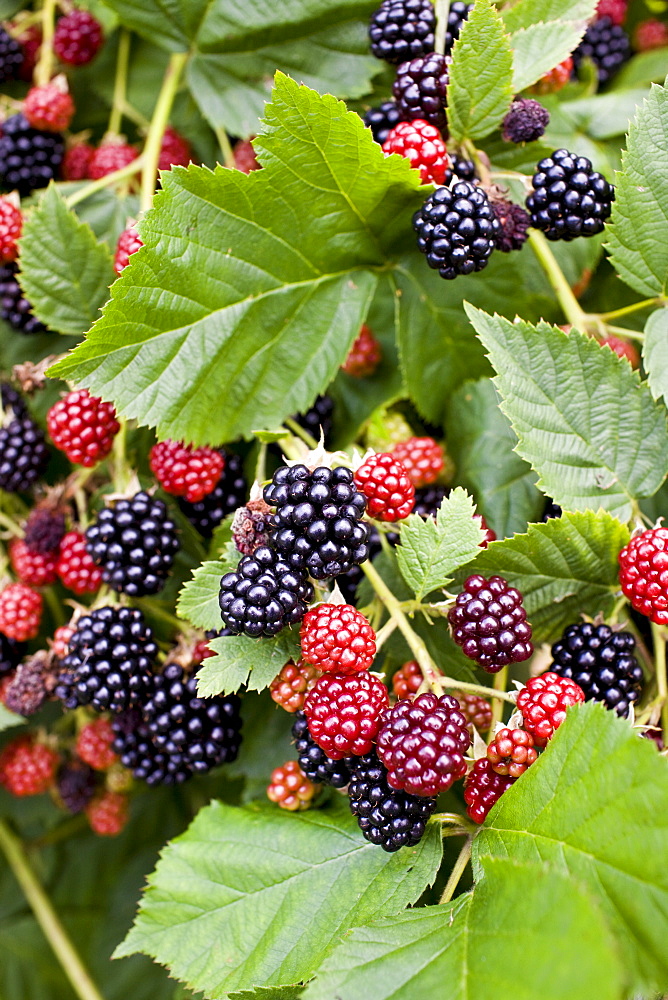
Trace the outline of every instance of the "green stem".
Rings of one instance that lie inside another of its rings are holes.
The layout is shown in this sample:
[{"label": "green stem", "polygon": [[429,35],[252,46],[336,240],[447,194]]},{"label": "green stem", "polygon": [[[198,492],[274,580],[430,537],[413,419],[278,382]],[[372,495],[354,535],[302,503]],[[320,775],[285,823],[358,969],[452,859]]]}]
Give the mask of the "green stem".
[{"label": "green stem", "polygon": [[4,527],[14,536],[20,538],[24,537],[24,532],[18,524],[7,515],[0,510],[0,526]]},{"label": "green stem", "polygon": [[53,39],[55,27],[55,16],[57,5],[57,0],[44,0],[41,19],[42,37],[39,59],[34,72],[34,83],[38,86],[44,86],[49,83],[52,75],[54,55],[53,50]]},{"label": "green stem", "polygon": [[452,898],[456,890],[460,880],[470,860],[473,839],[472,836],[468,836],[462,848],[449,877],[438,904],[443,904],[449,902]]},{"label": "green stem", "polygon": [[69,209],[73,207],[94,194],[130,177],[137,173],[141,170],[144,163],[144,156],[142,155],[123,167],[97,180],[91,182],[85,185],[66,199],[66,203]]},{"label": "green stem", "polygon": [[128,482],[128,467],[126,458],[127,428],[127,421],[121,418],[119,421],[120,428],[114,440],[112,458],[113,456],[113,481],[115,490],[119,493],[123,493],[126,490]]},{"label": "green stem", "polygon": [[4,821],[0,820],[0,846],[14,875],[20,886],[46,938],[54,952],[73,988],[79,1000],[104,1000],[72,943],[51,902],[28,862],[20,840],[14,835]]},{"label": "green stem", "polygon": [[[505,692],[507,687],[508,677],[508,667],[504,666],[494,677],[494,688],[495,692]],[[492,713],[493,717],[490,729],[490,738],[491,740],[496,721],[497,722],[501,721],[503,716],[503,701],[499,699],[495,699],[492,706]]]},{"label": "green stem", "polygon": [[534,229],[529,229],[529,242],[555,293],[564,313],[570,324],[585,332],[587,327],[587,318],[576,299],[543,233]]},{"label": "green stem", "polygon": [[435,8],[436,10],[436,26],[434,48],[435,53],[443,54],[445,49],[445,42],[450,4],[450,0],[436,0]]},{"label": "green stem", "polygon": [[118,134],[121,128],[123,109],[125,102],[131,41],[130,32],[125,28],[120,28],[119,36],[113,96],[111,112],[108,125],[108,133]]},{"label": "green stem", "polygon": [[598,318],[607,323],[610,320],[616,319],[650,307],[665,305],[668,301],[665,297],[661,296],[647,299],[604,313],[598,314]]},{"label": "green stem", "polygon": [[605,326],[607,332],[619,335],[625,338],[632,339],[640,342],[644,342],[644,333],[639,331],[633,330],[623,327],[612,325],[606,323]]},{"label": "green stem", "polygon": [[318,447],[318,442],[296,421],[290,417],[284,419],[283,424],[294,434],[298,437],[312,450]]},{"label": "green stem", "polygon": [[664,738],[668,737],[668,686],[666,668],[666,633],[663,627],[652,622],[651,627],[654,646],[654,652],[658,700],[661,705],[661,720]]},{"label": "green stem", "polygon": [[47,587],[44,592],[46,601],[57,628],[65,623],[65,617],[63,613],[63,607],[57,596],[51,587]]},{"label": "green stem", "polygon": [[266,442],[262,442],[259,446],[258,455],[255,467],[255,482],[262,483],[267,479],[266,466],[266,461],[268,447]]},{"label": "green stem", "polygon": [[125,99],[120,102],[120,110],[123,116],[127,118],[145,132],[147,132],[150,126],[150,120],[146,118],[143,114]]},{"label": "green stem", "polygon": [[233,150],[226,132],[222,127],[219,127],[214,129],[223,157],[223,165],[231,169],[236,169],[236,164]]},{"label": "green stem", "polygon": [[167,125],[182,73],[188,58],[188,52],[176,52],[171,55],[155,107],[144,148],[144,163],[141,182],[141,210],[145,212],[151,207],[157,181],[158,164],[164,132]]},{"label": "green stem", "polygon": [[152,616],[180,632],[184,627],[184,622],[161,607],[148,598],[140,598],[137,603],[147,616]]},{"label": "green stem", "polygon": [[291,437],[282,438],[278,443],[282,453],[284,455],[289,459],[293,461],[301,461],[303,458],[303,451],[298,447],[294,437],[290,436]]}]

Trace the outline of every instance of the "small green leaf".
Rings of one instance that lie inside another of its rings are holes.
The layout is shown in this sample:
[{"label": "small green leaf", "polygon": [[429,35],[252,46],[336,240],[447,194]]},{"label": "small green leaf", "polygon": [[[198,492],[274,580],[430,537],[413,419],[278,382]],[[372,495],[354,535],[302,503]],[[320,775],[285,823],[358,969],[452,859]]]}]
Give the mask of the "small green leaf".
[{"label": "small green leaf", "polygon": [[23,724],[26,720],[21,716],[10,711],[2,704],[0,704],[0,732]]},{"label": "small green leaf", "polygon": [[305,987],[301,986],[271,987],[270,988],[259,987],[252,991],[235,992],[227,995],[227,1000],[299,1000],[303,995]]},{"label": "small green leaf", "polygon": [[448,132],[457,144],[468,138],[484,138],[498,126],[509,108],[513,94],[513,60],[508,37],[505,33],[500,15],[489,0],[478,0],[465,23],[453,49],[447,92]]},{"label": "small green leaf", "polygon": [[555,642],[567,625],[579,620],[583,613],[595,618],[597,612],[608,613],[613,607],[619,587],[617,555],[630,538],[628,527],[605,512],[586,511],[581,513],[565,513],[559,518],[550,518],[546,523],[530,524],[526,533],[492,543],[457,576],[463,578],[475,572],[487,576],[500,574],[522,593],[528,618],[532,625],[536,642]]},{"label": "small green leaf", "polygon": [[571,21],[542,21],[531,24],[514,32],[511,36],[514,71],[513,84],[515,91],[520,91],[534,83],[569,56],[576,47],[583,36],[587,26],[587,19]]},{"label": "small green leaf", "polygon": [[223,626],[218,599],[221,577],[235,568],[234,564],[226,561],[211,560],[206,561],[196,568],[191,579],[184,586],[180,593],[176,609],[179,616],[191,622],[194,626],[206,630],[219,629]]},{"label": "small green leaf", "polygon": [[503,399],[503,407],[519,439],[516,451],[539,473],[539,487],[566,509],[606,509],[623,520],[630,519],[634,499],[652,495],[662,483],[668,469],[668,438],[665,408],[654,402],[649,387],[626,362],[575,329],[569,334],[543,323],[537,327],[518,319],[514,323],[467,306],[467,313],[498,374],[495,383]]},{"label": "small green leaf", "polygon": [[397,549],[397,560],[404,579],[414,591],[417,600],[434,590],[445,587],[451,581],[453,572],[474,557],[485,537],[479,520],[473,519],[476,511],[473,499],[461,488],[456,488],[443,500],[436,518],[423,518],[413,513],[401,524],[400,543]]},{"label": "small green leaf", "polygon": [[663,397],[664,402],[668,402],[668,307],[655,311],[648,319],[644,330],[643,355],[643,364],[648,377],[649,385],[655,398]]},{"label": "small green leaf", "polygon": [[289,659],[297,660],[300,655],[299,638],[288,629],[284,629],[279,635],[273,638],[254,639],[247,636],[224,636],[210,641],[209,645],[217,655],[205,659],[198,673],[198,693],[200,697],[208,697],[223,693],[233,693],[246,684],[250,690],[261,691],[268,686]]},{"label": "small green leaf", "polygon": [[149,884],[133,928],[115,955],[120,958],[142,950],[167,966],[175,977],[212,997],[235,990],[292,984],[309,978],[346,929],[378,917],[394,914],[415,901],[435,877],[441,857],[440,827],[430,823],[425,837],[417,847],[389,855],[365,841],[347,809],[312,810],[297,817],[272,807],[238,809],[215,802],[201,810],[185,834],[166,847]]},{"label": "small green leaf", "polygon": [[109,297],[109,288],[115,277],[109,248],[98,241],[87,223],[79,221],[74,213],[68,209],[56,186],[51,184],[36,207],[27,213],[20,243],[20,283],[38,318],[52,330],[64,334],[80,335],[88,330],[98,317],[100,309]]},{"label": "small green leaf", "polygon": [[613,204],[608,247],[612,264],[622,279],[639,293],[650,297],[665,294],[668,281],[668,217],[665,207],[668,203],[668,92],[663,86],[654,85],[630,127],[626,150],[622,158],[623,170],[616,174],[615,200]]}]

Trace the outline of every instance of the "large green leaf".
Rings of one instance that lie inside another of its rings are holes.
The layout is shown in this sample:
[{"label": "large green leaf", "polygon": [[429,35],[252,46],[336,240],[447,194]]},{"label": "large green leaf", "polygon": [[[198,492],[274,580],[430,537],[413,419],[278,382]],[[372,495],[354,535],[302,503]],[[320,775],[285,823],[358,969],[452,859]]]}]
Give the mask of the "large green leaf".
[{"label": "large green leaf", "polygon": [[668,954],[665,945],[668,934],[668,795],[668,762],[657,754],[655,747],[601,705],[590,703],[569,710],[567,718],[540,759],[500,801],[474,843],[474,861],[490,854],[525,861],[546,861],[587,887],[608,919],[617,939],[627,979],[635,991],[665,991],[668,986]]},{"label": "large green leaf", "polygon": [[204,19],[212,5],[210,0],[104,0],[104,3],[116,12],[122,24],[159,45],[174,51],[184,51],[189,49],[191,42],[195,39]]},{"label": "large green leaf", "polygon": [[565,513],[559,518],[550,518],[546,523],[530,524],[526,533],[492,543],[459,575],[463,578],[475,572],[488,576],[499,573],[522,592],[529,620],[533,626],[535,642],[556,641],[566,626],[580,620],[581,613],[594,617],[599,612],[608,613],[615,602],[615,595],[619,589],[617,555],[629,539],[629,529],[604,511]]},{"label": "large green leaf", "polygon": [[[488,1000],[493,996],[518,1000],[592,1000],[619,1000],[621,976],[619,962],[600,911],[576,882],[544,865],[524,864],[498,858],[484,860],[484,877],[471,893],[459,898],[454,904],[414,909],[395,917],[352,930],[326,962],[304,995],[304,1000],[411,1000],[421,997],[442,1000]],[[521,930],[510,915],[522,913]]]},{"label": "large green leaf", "polygon": [[506,7],[502,12],[503,21],[507,30],[513,32],[529,27],[539,21],[548,22],[557,20],[564,21],[588,21],[595,13],[598,0],[518,0],[518,2]]},{"label": "large green leaf", "polygon": [[616,175],[616,189],[612,212],[608,247],[612,264],[622,279],[640,294],[651,296],[665,294],[668,283],[668,131],[668,93],[664,87],[653,85],[649,94],[630,127],[626,150],[623,156],[623,170]]},{"label": "large green leaf", "polygon": [[539,473],[541,488],[567,509],[607,509],[623,520],[630,519],[634,499],[651,495],[660,487],[668,470],[668,439],[665,408],[654,402],[649,387],[627,363],[589,337],[574,330],[569,334],[543,323],[536,327],[519,319],[514,322],[467,307],[468,314],[498,375],[495,381],[503,399],[503,410],[508,416],[519,439],[516,451]]},{"label": "large green leaf", "polygon": [[238,691],[242,685],[247,685],[250,690],[259,691],[268,686],[289,659],[299,660],[300,646],[297,637],[289,630],[285,629],[277,637],[256,639],[245,636],[224,636],[210,641],[208,646],[215,651],[215,656],[206,658],[198,672],[198,694],[202,697]]},{"label": "large green leaf", "polygon": [[410,212],[420,202],[419,176],[402,157],[386,158],[358,117],[329,96],[322,97],[278,74],[273,104],[266,108],[266,130],[256,143],[265,168],[248,176],[220,167],[213,172],[203,168],[174,169],[163,176],[163,189],[140,227],[145,246],[114,285],[112,299],[85,343],[53,369],[56,374],[75,379],[116,404],[122,413],[157,427],[160,435],[214,445],[257,429],[275,428],[284,417],[307,407],[335,374],[363,322],[378,280],[371,268],[382,266],[387,246],[410,224]]},{"label": "large green leaf", "polygon": [[668,401],[668,308],[663,308],[651,314],[645,326],[643,348],[643,363],[647,374],[650,387],[656,398],[662,397],[664,402]]},{"label": "large green leaf", "polygon": [[233,990],[297,983],[311,976],[342,932],[351,926],[396,913],[415,901],[435,876],[442,855],[439,824],[431,824],[423,841],[416,848],[389,855],[363,840],[355,821],[342,809],[287,815],[278,809],[238,809],[214,802],[200,812],[186,833],[166,848],[150,881],[134,926],[116,954],[121,956],[143,951],[169,967],[174,976],[213,997]]}]

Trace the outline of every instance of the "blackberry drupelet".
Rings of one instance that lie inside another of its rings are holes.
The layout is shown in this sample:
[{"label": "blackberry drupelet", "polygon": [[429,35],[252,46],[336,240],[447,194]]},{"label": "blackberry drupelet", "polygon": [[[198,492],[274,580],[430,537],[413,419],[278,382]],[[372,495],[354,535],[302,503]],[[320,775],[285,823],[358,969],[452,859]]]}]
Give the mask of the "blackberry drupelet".
[{"label": "blackberry drupelet", "polygon": [[44,471],[48,462],[49,453],[43,432],[29,416],[25,415],[20,417],[10,418],[4,426],[0,426],[0,488],[8,492],[22,492],[28,490]]},{"label": "blackberry drupelet", "polygon": [[608,16],[599,19],[590,24],[582,40],[572,55],[574,67],[576,74],[583,61],[587,58],[592,60],[597,70],[599,84],[605,83],[614,76],[625,62],[629,60],[632,54],[630,41],[629,37],[622,27],[613,23]]},{"label": "blackberry drupelet", "polygon": [[145,782],[150,786],[180,784],[192,777],[193,772],[181,753],[172,755],[157,748],[152,740],[150,731],[139,709],[130,709],[114,717],[111,724],[115,735],[112,748],[119,757],[122,764],[132,772],[134,777]]},{"label": "blackberry drupelet", "polygon": [[64,144],[62,136],[58,133],[48,132],[32,128],[23,114],[19,113],[5,120],[0,135],[0,180],[3,186],[9,190],[17,189],[22,198],[34,190],[45,187],[53,180],[58,178],[64,152]]},{"label": "blackberry drupelet", "polygon": [[402,63],[398,68],[396,78],[393,85],[393,95],[403,120],[423,119],[443,131],[446,127],[446,90],[448,82],[448,66],[444,56],[433,52],[427,55]]},{"label": "blackberry drupelet", "polygon": [[317,441],[320,439],[321,429],[326,445],[330,437],[334,426],[333,419],[334,403],[331,397],[324,395],[319,395],[311,406],[305,413],[294,415],[293,419]]},{"label": "blackberry drupelet", "polygon": [[415,796],[391,788],[387,779],[387,772],[375,753],[351,759],[351,778],[348,790],[351,811],[356,818],[365,839],[391,853],[405,846],[415,846],[421,839],[425,832],[427,821],[436,808],[436,799],[422,796]]},{"label": "blackberry drupelet", "polygon": [[143,702],[152,676],[152,666],[158,650],[152,631],[145,621],[142,612],[134,608],[105,606],[80,618],[68,645],[68,653],[61,663],[62,670],[55,689],[56,696],[62,700],[67,709],[89,704],[97,710],[119,712]]},{"label": "blackberry drupelet", "polygon": [[130,498],[117,501],[115,505],[101,510],[96,520],[86,531],[86,547],[94,562],[101,567],[104,581],[117,591],[135,597],[158,593],[162,589],[170,572],[179,545],[174,522],[169,518],[166,504],[142,491]]},{"label": "blackberry drupelet", "polygon": [[467,160],[460,157],[455,154],[449,153],[451,167],[446,173],[445,184],[449,186],[454,178],[472,183],[478,179],[477,177],[475,163],[471,160]]},{"label": "blackberry drupelet", "polygon": [[264,490],[264,500],[277,511],[272,519],[272,544],[293,568],[308,572],[314,579],[321,580],[345,573],[353,566],[364,562],[369,555],[368,529],[361,519],[365,511],[365,498],[355,487],[352,470],[343,467],[329,468],[319,467],[312,471],[302,464],[282,466],[275,472],[271,482]]},{"label": "blackberry drupelet", "polygon": [[369,36],[373,55],[390,63],[400,63],[433,51],[436,22],[435,10],[431,0],[383,0],[380,6],[371,16],[369,28]]},{"label": "blackberry drupelet", "polygon": [[415,500],[413,513],[418,514],[423,517],[435,517],[439,510],[443,500],[450,492],[448,488],[436,485],[430,485],[415,489]]},{"label": "blackberry drupelet", "polygon": [[497,575],[487,579],[479,575],[472,575],[465,580],[463,592],[459,594],[448,615],[454,641],[461,647],[464,654],[488,672],[495,673],[507,665],[528,659],[533,653],[531,625],[526,621],[526,614],[519,591],[510,587],[506,580]]},{"label": "blackberry drupelet", "polygon": [[20,73],[24,60],[24,56],[23,49],[20,43],[9,34],[4,28],[0,27],[0,84],[16,80],[19,78]]},{"label": "blackberry drupelet", "polygon": [[173,758],[178,754],[194,773],[205,773],[218,765],[236,760],[241,740],[240,698],[235,694],[204,699],[197,697],[197,679],[195,675],[186,673],[178,663],[168,663],[160,674],[154,676],[149,697],[143,706],[144,718],[155,746]]},{"label": "blackberry drupelet", "polygon": [[634,654],[635,638],[631,633],[624,631],[614,631],[609,625],[584,622],[568,626],[560,639],[552,647],[553,662],[548,669],[562,677],[573,680],[584,692],[586,700],[600,701],[621,716],[627,716],[631,704],[635,703],[641,695],[643,676],[642,670]]},{"label": "blackberry drupelet", "polygon": [[34,315],[31,303],[26,299],[16,276],[18,272],[18,267],[16,263],[0,266],[0,317],[7,322],[14,329],[24,334],[36,334],[46,332],[48,328]]},{"label": "blackberry drupelet", "polygon": [[19,664],[25,652],[25,648],[23,644],[9,638],[0,631],[0,678],[12,672]]},{"label": "blackberry drupelet", "polygon": [[312,781],[337,788],[344,788],[350,782],[350,771],[347,760],[343,759],[332,760],[315,742],[310,734],[306,717],[303,711],[296,711],[292,729],[292,733],[298,758],[299,765],[303,773]]},{"label": "blackberry drupelet", "polygon": [[63,804],[70,813],[78,814],[88,805],[96,791],[97,783],[97,778],[93,769],[84,762],[73,759],[63,764],[59,770],[56,780],[57,789]]},{"label": "blackberry drupelet", "polygon": [[363,120],[365,125],[370,128],[375,141],[381,145],[386,141],[392,129],[402,120],[400,112],[396,102],[389,100],[377,107],[373,107],[368,110],[364,116]]},{"label": "blackberry drupelet", "polygon": [[609,218],[614,197],[614,189],[600,173],[594,171],[590,160],[562,148],[539,162],[532,179],[533,191],[526,199],[526,204],[531,216],[531,225],[544,232],[548,240],[554,241],[559,240],[570,241],[580,236],[591,237],[603,231],[605,221]]},{"label": "blackberry drupelet", "polygon": [[233,634],[243,633],[255,637],[262,635],[273,636],[289,624],[294,624],[302,619],[313,596],[313,588],[303,571],[292,567],[274,550],[266,546],[261,546],[250,556],[243,556],[235,571],[225,574],[221,581],[219,600],[223,621]]},{"label": "blackberry drupelet", "polygon": [[247,491],[247,485],[243,472],[243,462],[241,456],[220,449],[225,461],[223,472],[217,484],[211,492],[195,503],[191,503],[180,497],[178,501],[180,509],[201,535],[206,538],[210,538],[217,527],[227,515],[231,513],[244,503]]},{"label": "blackberry drupelet", "polygon": [[428,265],[437,270],[444,279],[451,280],[458,276],[482,270],[486,267],[501,230],[500,224],[484,191],[468,182],[459,181],[450,188],[439,187],[413,216],[413,227],[417,234],[417,244],[420,251],[426,255]]}]

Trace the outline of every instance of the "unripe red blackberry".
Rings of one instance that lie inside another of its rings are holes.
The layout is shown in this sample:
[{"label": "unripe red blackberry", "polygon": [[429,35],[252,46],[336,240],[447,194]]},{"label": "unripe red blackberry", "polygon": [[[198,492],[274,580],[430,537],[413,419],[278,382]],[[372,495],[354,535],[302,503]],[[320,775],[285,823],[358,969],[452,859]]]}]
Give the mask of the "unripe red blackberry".
[{"label": "unripe red blackberry", "polygon": [[654,18],[650,18],[637,25],[634,35],[634,41],[635,47],[638,52],[642,52],[664,47],[668,45],[668,24],[660,21]]},{"label": "unripe red blackberry", "polygon": [[351,605],[320,604],[308,611],[303,620],[300,633],[302,657],[320,671],[344,675],[349,675],[367,670],[373,662],[376,651],[375,633],[366,618]]},{"label": "unripe red blackberry", "polygon": [[430,0],[383,0],[380,6],[371,16],[369,28],[369,38],[373,55],[390,63],[399,63],[433,51],[436,22],[434,8]]},{"label": "unripe red blackberry", "polygon": [[626,339],[613,334],[606,334],[600,341],[601,346],[607,346],[619,357],[624,358],[630,362],[632,369],[638,369],[640,365],[640,354],[634,343]]},{"label": "unripe red blackberry", "polygon": [[466,181],[460,181],[449,187],[440,187],[427,199],[422,207],[413,215],[413,227],[417,234],[418,249],[426,255],[428,266],[439,271],[442,278],[451,280],[458,276],[479,271],[486,267],[501,232],[500,224],[484,190]]},{"label": "unripe red blackberry", "polygon": [[526,613],[522,603],[522,595],[503,578],[496,575],[488,579],[475,574],[465,580],[463,592],[459,594],[448,615],[454,641],[461,646],[463,653],[489,673],[497,672],[507,665],[528,659],[533,653],[531,625],[526,621]]},{"label": "unripe red blackberry", "polygon": [[104,41],[104,37],[101,25],[94,16],[87,11],[75,9],[58,20],[53,39],[53,48],[55,53],[61,61],[69,65],[79,66],[89,63],[97,53]]},{"label": "unripe red blackberry", "polygon": [[481,523],[481,528],[485,533],[485,537],[480,544],[480,548],[487,548],[490,542],[497,540],[496,533],[488,525],[483,515],[475,515],[478,516]]},{"label": "unripe red blackberry", "polygon": [[459,702],[450,695],[437,696],[428,692],[412,698],[398,701],[395,706],[383,713],[377,739],[377,754],[388,771],[388,782],[392,787],[414,795],[435,796],[451,787],[454,782],[466,774],[465,754],[471,743],[467,720],[460,710]]},{"label": "unripe red blackberry", "polygon": [[235,145],[233,151],[235,168],[241,172],[248,174],[255,170],[261,169],[261,165],[257,159],[254,148],[250,140],[239,140]]},{"label": "unripe red blackberry", "polygon": [[619,71],[624,63],[630,59],[632,53],[629,37],[621,26],[613,23],[609,16],[598,19],[590,24],[584,36],[572,55],[574,66],[576,73],[585,59],[590,59],[594,63],[598,76],[599,84],[605,83]]},{"label": "unripe red blackberry", "polygon": [[585,157],[574,154],[565,149],[560,149],[539,162],[532,180],[533,191],[525,200],[531,216],[531,225],[544,232],[548,240],[554,241],[559,240],[570,241],[580,236],[591,237],[603,231],[605,222],[609,218],[614,198],[614,189],[601,174],[593,170],[591,161]]},{"label": "unripe red blackberry", "polygon": [[95,151],[94,147],[86,143],[76,143],[65,152],[62,167],[63,178],[68,181],[74,181],[83,180],[88,178],[91,161]]},{"label": "unripe red blackberry", "polygon": [[491,809],[502,795],[517,779],[509,775],[501,775],[494,772],[491,762],[484,756],[476,761],[466,780],[464,792],[464,799],[467,805],[467,815],[475,822],[479,824],[483,822]]},{"label": "unripe red blackberry", "polygon": [[51,648],[53,655],[59,659],[64,659],[68,652],[70,640],[75,631],[75,626],[71,624],[60,626],[55,630],[51,644]]},{"label": "unripe red blackberry", "polygon": [[64,151],[62,135],[33,128],[21,112],[8,118],[3,122],[0,137],[0,181],[5,188],[11,190],[16,189],[23,198],[34,190],[45,187],[53,180],[58,179]]},{"label": "unripe red blackberry", "polygon": [[244,633],[253,637],[275,635],[288,625],[301,621],[313,596],[313,589],[304,571],[292,567],[277,553],[269,547],[261,546],[250,556],[246,556],[241,559],[235,571],[225,574],[221,580],[219,600],[223,622],[235,634]]},{"label": "unripe red blackberry", "polygon": [[331,759],[325,752],[314,740],[310,733],[304,711],[296,711],[292,730],[292,735],[301,771],[313,782],[339,788],[345,787],[350,782],[350,772],[345,759]]},{"label": "unripe red blackberry", "polygon": [[450,163],[446,147],[437,128],[424,120],[416,119],[409,122],[402,122],[393,129],[383,145],[383,150],[387,155],[395,153],[407,159],[412,167],[420,170],[422,184],[432,183],[437,185],[443,183]]},{"label": "unripe red blackberry", "polygon": [[412,660],[403,664],[401,668],[395,672],[392,678],[392,684],[393,692],[399,700],[407,698],[416,693],[422,684],[424,679],[422,671],[417,661]]},{"label": "unripe red blackberry", "polygon": [[32,304],[26,299],[18,280],[18,264],[14,262],[0,267],[0,317],[8,323],[12,328],[25,335],[37,334],[46,332],[46,326],[35,316]]},{"label": "unripe red blackberry", "polygon": [[607,16],[614,24],[619,25],[623,24],[627,14],[628,6],[628,0],[598,0],[596,12],[596,18],[600,19]]},{"label": "unripe red blackberry", "polygon": [[532,99],[522,98],[515,98],[502,123],[502,137],[506,142],[519,143],[536,142],[544,133],[550,120],[550,114],[539,102]]},{"label": "unripe red blackberry", "polygon": [[105,791],[99,796],[94,798],[85,808],[85,812],[92,830],[99,836],[116,836],[120,834],[128,822],[129,816],[129,801],[127,795],[110,791]]},{"label": "unripe red blackberry", "polygon": [[363,324],[357,337],[345,361],[341,367],[344,372],[352,377],[361,378],[373,375],[382,359],[382,347],[367,324]]},{"label": "unripe red blackberry", "polygon": [[332,760],[368,754],[374,742],[380,726],[382,712],[389,702],[387,690],[382,682],[366,671],[350,676],[329,673],[322,676],[308,695],[304,707],[310,735]]},{"label": "unripe red blackberry", "polygon": [[32,87],[25,98],[23,104],[23,113],[29,123],[33,128],[58,133],[68,129],[75,112],[75,106],[63,77],[60,77],[43,86]]},{"label": "unripe red blackberry", "polygon": [[20,208],[9,197],[0,197],[0,263],[6,264],[15,261],[18,255],[17,241],[21,235],[23,218]]},{"label": "unripe red blackberry", "polygon": [[127,166],[137,158],[138,153],[135,148],[120,140],[110,140],[102,144],[93,152],[88,169],[88,177],[92,180],[98,180]]},{"label": "unripe red blackberry", "polygon": [[487,758],[490,762],[495,773],[502,775],[508,775],[516,778],[521,776],[531,764],[535,762],[538,756],[534,743],[534,738],[530,733],[520,729],[510,729],[506,727],[498,731],[489,745],[487,751]]},{"label": "unripe red blackberry", "polygon": [[553,662],[548,669],[563,678],[571,680],[583,690],[586,700],[596,700],[623,717],[627,717],[631,705],[639,699],[642,690],[643,672],[634,654],[635,638],[630,632],[613,630],[609,625],[581,622],[567,627],[560,640],[552,646]]},{"label": "unripe red blackberry", "polygon": [[397,444],[390,453],[394,459],[404,467],[410,480],[416,488],[426,486],[434,482],[442,471],[444,466],[444,455],[442,447],[431,437],[413,437],[408,440]]},{"label": "unripe red blackberry", "polygon": [[57,574],[64,586],[78,595],[97,592],[102,584],[103,577],[102,572],[87,552],[85,535],[75,530],[66,534],[62,540],[56,568]]},{"label": "unripe red blackberry", "polygon": [[48,463],[49,454],[42,431],[26,414],[20,417],[14,417],[11,411],[5,413],[4,427],[0,422],[0,488],[8,492],[26,492],[42,474]]},{"label": "unripe red blackberry", "polygon": [[179,507],[200,534],[206,538],[210,538],[216,528],[228,514],[233,512],[243,504],[247,494],[247,485],[243,472],[243,462],[240,456],[221,449],[224,460],[223,472],[215,488],[199,502],[191,504],[184,499],[179,498]]},{"label": "unripe red blackberry", "polygon": [[356,818],[365,839],[391,853],[405,846],[415,846],[425,833],[427,821],[436,808],[436,799],[423,796],[416,796],[394,789],[388,782],[387,771],[374,751],[350,761],[351,778],[348,790],[351,811]]},{"label": "unripe red blackberry", "polygon": [[158,169],[162,171],[171,169],[174,166],[182,166],[187,167],[192,160],[192,152],[189,142],[172,127],[168,126],[164,131],[158,163]]},{"label": "unripe red blackberry", "polygon": [[138,234],[137,230],[134,226],[130,226],[121,233],[118,239],[114,257],[114,269],[117,275],[120,275],[124,268],[128,265],[130,256],[136,252],[144,245]]},{"label": "unripe red blackberry", "polygon": [[190,503],[195,503],[201,500],[213,490],[221,477],[224,465],[224,459],[220,452],[210,447],[196,447],[171,440],[167,440],[153,445],[149,457],[151,470],[165,491],[175,496],[182,496]]},{"label": "unripe red blackberry", "polygon": [[0,784],[14,796],[22,797],[40,794],[48,790],[54,781],[60,757],[56,751],[42,743],[38,742],[31,736],[20,736],[5,746],[0,753]]},{"label": "unripe red blackberry", "polygon": [[390,100],[383,103],[377,107],[370,108],[364,115],[364,124],[371,130],[374,140],[381,145],[385,142],[393,128],[402,120],[400,111],[395,101]]},{"label": "unripe red blackberry", "polygon": [[554,94],[558,91],[564,88],[573,75],[573,61],[570,55],[547,73],[536,83],[530,88],[532,94]]},{"label": "unripe red blackberry", "polygon": [[621,590],[635,610],[647,616],[655,623],[661,625],[668,624],[668,528],[658,527],[635,535],[619,554]]},{"label": "unripe red blackberry", "polygon": [[584,692],[575,682],[563,678],[551,671],[536,677],[530,678],[524,688],[519,691],[516,707],[521,711],[525,730],[533,736],[536,746],[544,747],[556,730],[565,721],[567,708],[585,700]]},{"label": "unripe red blackberry", "polygon": [[293,713],[302,710],[307,695],[321,676],[321,672],[315,667],[302,659],[295,663],[291,660],[286,663],[271,684],[269,689],[272,699],[289,713]]},{"label": "unripe red blackberry", "polygon": [[97,789],[97,778],[92,768],[82,761],[75,758],[65,762],[59,769],[56,781],[57,790],[63,805],[70,813],[75,814],[82,812],[92,799]]},{"label": "unripe red blackberry", "polygon": [[22,583],[11,583],[3,588],[0,592],[0,630],[5,636],[18,642],[23,642],[36,637],[39,631],[42,613],[43,603],[42,597],[39,593]]},{"label": "unripe red blackberry", "polygon": [[447,122],[446,115],[446,93],[448,82],[448,64],[445,56],[433,52],[400,64],[393,86],[393,95],[403,120],[423,119],[440,130],[445,131]]},{"label": "unripe red blackberry", "polygon": [[270,800],[278,804],[280,808],[290,811],[302,811],[309,808],[319,789],[301,770],[297,762],[291,760],[273,770],[271,774],[270,783],[267,789],[267,795]]},{"label": "unripe red blackberry", "polygon": [[102,717],[93,720],[82,727],[78,734],[75,747],[78,757],[93,769],[99,771],[105,771],[120,760],[112,748],[115,735],[110,721]]},{"label": "unripe red blackberry", "polygon": [[22,583],[37,587],[47,586],[55,582],[57,575],[56,567],[57,561],[57,554],[51,553],[44,555],[31,551],[26,545],[24,539],[14,538],[9,545],[10,563],[15,574]]},{"label": "unripe red blackberry", "polygon": [[21,716],[28,717],[36,713],[42,707],[48,696],[47,684],[48,678],[48,654],[44,651],[39,651],[20,663],[11,679],[10,684],[4,689],[4,704],[11,711]]},{"label": "unripe red blackberry", "polygon": [[87,389],[77,389],[68,393],[52,406],[47,413],[47,427],[54,444],[65,453],[71,462],[86,467],[92,467],[108,455],[112,449],[115,436],[120,428],[113,405],[89,394]]},{"label": "unripe red blackberry", "polygon": [[406,518],[414,507],[415,489],[406,469],[396,457],[387,453],[376,453],[368,458],[357,470],[354,477],[355,484],[366,499],[367,514],[371,517],[384,522],[393,522]]},{"label": "unripe red blackberry", "polygon": [[480,732],[486,732],[491,728],[493,720],[492,708],[489,702],[481,696],[474,694],[455,690],[451,693],[458,701],[463,715],[466,717],[469,726],[473,726]]}]

